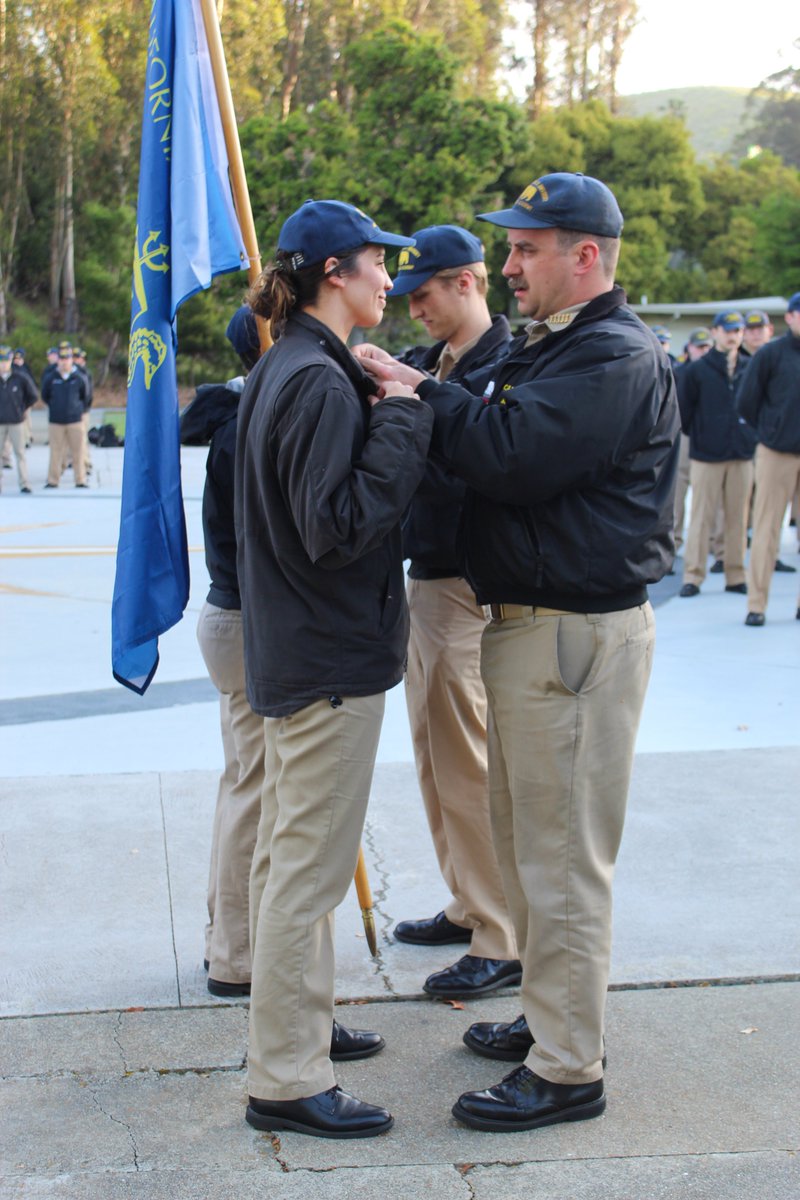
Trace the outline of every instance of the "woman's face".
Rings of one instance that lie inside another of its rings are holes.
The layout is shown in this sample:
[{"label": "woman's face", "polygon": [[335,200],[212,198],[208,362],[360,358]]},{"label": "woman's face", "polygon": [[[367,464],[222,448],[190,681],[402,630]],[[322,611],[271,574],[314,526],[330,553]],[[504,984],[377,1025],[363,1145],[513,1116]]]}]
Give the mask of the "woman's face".
[{"label": "woman's face", "polygon": [[353,326],[368,328],[376,326],[381,322],[386,303],[387,293],[391,290],[392,282],[385,269],[385,250],[383,246],[370,245],[358,256],[356,270],[344,276],[343,298],[349,310]]}]

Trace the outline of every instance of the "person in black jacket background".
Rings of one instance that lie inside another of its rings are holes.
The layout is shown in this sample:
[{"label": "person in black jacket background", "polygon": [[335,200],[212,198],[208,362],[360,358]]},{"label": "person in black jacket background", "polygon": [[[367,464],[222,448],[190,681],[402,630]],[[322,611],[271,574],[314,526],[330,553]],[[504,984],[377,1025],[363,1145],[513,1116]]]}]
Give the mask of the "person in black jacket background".
[{"label": "person in black jacket background", "polygon": [[49,461],[46,488],[58,488],[67,454],[71,456],[76,488],[87,488],[84,451],[85,441],[83,418],[89,406],[88,385],[85,377],[73,363],[73,352],[70,343],[61,342],[58,351],[58,363],[55,371],[43,375],[41,398],[49,408]]},{"label": "person in black jacket background", "polygon": [[[179,419],[182,445],[209,445],[202,512],[206,562],[211,586],[198,618],[197,637],[209,675],[220,695],[220,723],[225,766],[219,781],[213,828],[207,903],[208,917],[205,933],[205,957],[209,993],[222,997],[250,994],[251,963],[249,925],[249,879],[261,805],[265,755],[264,720],[251,710],[246,692],[240,592],[237,573],[234,510],[234,474],[238,407],[246,377],[240,376],[223,384],[202,385]],[[243,305],[232,316],[225,333],[248,373],[260,356],[258,332],[251,310]]]},{"label": "person in black jacket background", "polygon": [[612,192],[597,179],[557,172],[533,181],[509,209],[480,216],[508,231],[509,253],[503,272],[529,325],[477,397],[460,385],[430,380],[367,346],[360,353],[376,378],[407,381],[435,411],[432,448],[468,485],[464,536],[466,577],[493,615],[483,635],[481,664],[489,705],[489,774],[493,835],[523,965],[523,1015],[512,1023],[474,1023],[463,1037],[469,1048],[487,1057],[525,1063],[492,1088],[462,1095],[452,1110],[458,1120],[480,1130],[514,1131],[597,1116],[604,1110],[603,1027],[610,958],[612,878],[624,820],[635,739],[652,661],[655,627],[646,585],[663,577],[673,559],[672,512],[677,455],[678,414],[671,366],[654,336],[627,306],[614,278],[623,218]]},{"label": "person in black jacket background", "polygon": [[746,593],[745,566],[747,519],[753,480],[754,433],[737,411],[736,396],[747,363],[738,354],[742,341],[745,320],[740,313],[728,311],[717,314],[711,330],[715,345],[707,354],[678,373],[677,381],[682,428],[690,440],[691,515],[684,556],[684,582],[680,592],[681,597],[697,596],[706,575],[709,540],[720,504],[723,510],[725,591],[740,594]]},{"label": "person in black jacket background", "polygon": [[[486,695],[480,676],[480,642],[487,616],[459,566],[457,539],[466,488],[464,483],[436,459],[429,459],[425,476],[403,520],[403,554],[410,562],[407,592],[410,621],[406,694],[418,779],[440,869],[453,898],[436,916],[399,922],[393,933],[399,941],[425,945],[468,943],[468,952],[450,967],[429,976],[422,987],[432,996],[467,997],[519,982],[522,973],[491,835],[486,756]],[[437,340],[433,346],[416,346],[400,358],[440,380],[461,381],[472,372],[490,367],[506,353],[512,336],[505,316],[491,316],[486,299],[488,280],[481,241],[464,228],[446,223],[413,232],[413,244],[401,250],[392,295],[408,297],[409,313]]]},{"label": "person in black jacket background", "polygon": [[[763,346],[750,362],[741,383],[738,399],[739,412],[756,430],[758,442],[755,458],[755,507],[748,579],[748,592],[746,625],[764,626],[770,585],[780,541],[780,531],[787,505],[800,488],[800,291],[790,298],[785,316],[788,330],[785,335]],[[800,597],[796,614],[800,620]]]},{"label": "person in black jacket background", "polygon": [[[27,413],[38,398],[36,387],[30,372],[12,367],[12,349],[7,346],[0,346],[0,449],[8,439],[16,457],[20,492],[27,495],[31,492],[27,470],[24,424]],[[2,489],[2,471],[0,471],[0,492]]]},{"label": "person in black jacket background", "polygon": [[378,325],[392,284],[384,265],[385,247],[405,245],[408,239],[385,233],[360,210],[337,201],[307,201],[282,226],[276,258],[249,294],[254,313],[269,319],[275,344],[251,372],[239,408],[236,466],[237,567],[242,601],[247,691],[252,709],[265,717],[266,773],[250,889],[252,965],[247,1120],[258,1129],[290,1129],[326,1137],[367,1137],[392,1127],[390,1113],[346,1094],[336,1084],[331,1059],[367,1057],[385,1044],[377,1034],[346,1029],[334,1021],[334,910],[347,892],[356,866],[387,690],[402,679],[409,619],[403,590],[400,520],[424,472],[433,416],[410,387],[392,382],[378,392],[345,344],[353,328]]}]

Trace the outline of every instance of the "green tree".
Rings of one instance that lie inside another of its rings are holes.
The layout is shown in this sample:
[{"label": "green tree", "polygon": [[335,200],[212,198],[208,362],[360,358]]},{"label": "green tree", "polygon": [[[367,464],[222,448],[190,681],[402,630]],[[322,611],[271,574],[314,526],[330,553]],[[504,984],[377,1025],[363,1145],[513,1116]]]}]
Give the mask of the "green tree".
[{"label": "green tree", "polygon": [[[748,101],[749,120],[735,144],[737,150],[744,155],[753,146],[774,152],[788,165],[800,168],[800,65],[792,65],[767,77],[751,95]],[[800,54],[800,38],[793,45]]]}]

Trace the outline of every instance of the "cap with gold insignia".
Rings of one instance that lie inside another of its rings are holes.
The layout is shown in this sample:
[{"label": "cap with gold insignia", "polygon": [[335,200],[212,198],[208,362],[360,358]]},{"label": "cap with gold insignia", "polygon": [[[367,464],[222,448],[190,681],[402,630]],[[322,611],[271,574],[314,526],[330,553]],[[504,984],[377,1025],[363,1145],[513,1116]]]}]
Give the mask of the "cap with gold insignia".
[{"label": "cap with gold insignia", "polygon": [[461,226],[449,224],[426,227],[415,232],[398,257],[397,274],[393,282],[392,296],[406,295],[420,287],[439,271],[484,261],[484,249],[480,240]]},{"label": "cap with gold insignia", "polygon": [[539,228],[562,228],[613,238],[621,237],[623,218],[615,197],[607,186],[595,178],[578,173],[552,173],[535,180],[524,189],[511,208],[489,213],[478,214],[478,218],[502,227],[516,229]]}]

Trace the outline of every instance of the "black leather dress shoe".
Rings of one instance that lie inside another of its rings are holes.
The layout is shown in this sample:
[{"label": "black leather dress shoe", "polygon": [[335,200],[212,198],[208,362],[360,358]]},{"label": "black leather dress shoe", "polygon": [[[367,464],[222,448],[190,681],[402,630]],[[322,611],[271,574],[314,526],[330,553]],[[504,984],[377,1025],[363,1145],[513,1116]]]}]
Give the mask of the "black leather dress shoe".
[{"label": "black leather dress shoe", "polygon": [[[472,1024],[463,1036],[463,1041],[468,1047],[481,1056],[497,1060],[524,1062],[535,1040],[531,1034],[525,1016],[522,1014],[512,1022],[508,1023],[499,1022],[495,1023],[481,1022]],[[602,1065],[605,1070],[607,1060],[604,1047]]]},{"label": "black leather dress shoe", "polygon": [[699,586],[691,583],[686,583],[681,588],[679,592],[679,596],[684,598],[688,597],[692,597],[700,594],[700,590]]},{"label": "black leather dress shoe", "polygon": [[743,595],[747,595],[747,586],[744,582],[739,584],[730,584],[725,586],[725,592]]},{"label": "black leather dress shoe", "polygon": [[314,1136],[337,1139],[370,1137],[383,1133],[392,1127],[394,1120],[387,1110],[363,1102],[336,1087],[310,1097],[291,1101],[268,1101],[250,1097],[246,1113],[246,1121],[257,1130],[290,1130]]},{"label": "black leather dress shoe", "polygon": [[753,611],[747,613],[744,623],[749,626],[759,627],[765,625],[765,614],[758,612],[751,612]]},{"label": "black leather dress shoe", "polygon": [[524,1014],[509,1023],[497,1022],[493,1023],[481,1022],[472,1024],[463,1036],[463,1041],[471,1050],[484,1057],[503,1061],[524,1062],[534,1042]]},{"label": "black leather dress shoe", "polygon": [[724,561],[721,559],[717,559],[709,569],[709,574],[717,574],[724,573]]},{"label": "black leather dress shoe", "polygon": [[779,573],[796,573],[796,568],[777,559],[775,565],[775,571]]},{"label": "black leather dress shoe", "polygon": [[602,1079],[591,1083],[574,1085],[554,1084],[536,1075],[524,1066],[520,1066],[504,1078],[501,1083],[483,1091],[464,1093],[452,1108],[453,1115],[461,1122],[473,1128],[491,1131],[521,1131],[568,1121],[581,1121],[601,1115],[606,1105]]},{"label": "black leather dress shoe", "polygon": [[207,989],[213,995],[223,997],[228,997],[249,996],[251,992],[251,986],[250,982],[243,982],[239,983],[217,980],[209,976],[207,980]]},{"label": "black leather dress shoe", "polygon": [[429,976],[423,985],[423,990],[433,996],[449,998],[469,997],[486,993],[502,987],[518,986],[521,982],[522,970],[520,960],[493,960],[467,954],[447,968]]},{"label": "black leather dress shoe", "polygon": [[338,1023],[335,1019],[333,1023],[330,1057],[333,1061],[341,1061],[359,1059],[369,1057],[377,1053],[385,1047],[385,1041],[378,1033],[360,1030],[351,1029]]},{"label": "black leather dress shoe", "polygon": [[462,943],[470,943],[472,936],[472,930],[452,923],[442,911],[432,918],[399,922],[393,931],[395,939],[404,943],[424,945],[438,945]]}]

